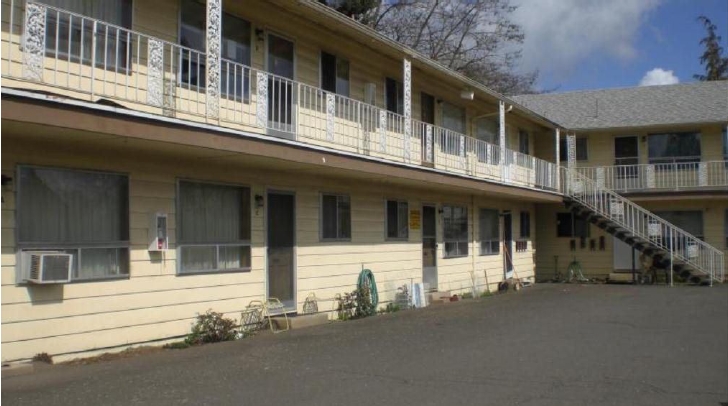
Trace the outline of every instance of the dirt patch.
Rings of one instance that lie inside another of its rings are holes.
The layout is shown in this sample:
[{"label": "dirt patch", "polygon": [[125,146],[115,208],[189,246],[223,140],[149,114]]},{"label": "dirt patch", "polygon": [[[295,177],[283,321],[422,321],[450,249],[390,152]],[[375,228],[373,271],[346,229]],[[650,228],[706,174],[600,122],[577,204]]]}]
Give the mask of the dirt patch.
[{"label": "dirt patch", "polygon": [[161,346],[141,346],[139,347],[129,348],[120,352],[110,353],[104,353],[97,356],[85,358],[80,358],[58,363],[60,365],[84,365],[116,360],[121,359],[134,357],[165,351],[166,349]]}]

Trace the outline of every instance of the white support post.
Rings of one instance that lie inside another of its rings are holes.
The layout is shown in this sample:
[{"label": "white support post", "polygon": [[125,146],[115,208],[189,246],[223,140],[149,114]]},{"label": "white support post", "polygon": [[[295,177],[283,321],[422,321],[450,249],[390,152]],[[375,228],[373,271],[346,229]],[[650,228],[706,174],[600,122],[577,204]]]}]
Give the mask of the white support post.
[{"label": "white support post", "polygon": [[556,190],[561,192],[560,177],[560,129],[556,127],[554,136],[555,140],[555,154],[556,176]]},{"label": "white support post", "polygon": [[404,112],[404,148],[405,160],[409,161],[410,157],[411,139],[412,133],[411,128],[412,124],[411,91],[411,61],[407,59],[403,59],[403,94],[404,104],[403,108]]},{"label": "white support post", "polygon": [[505,109],[505,104],[503,101],[499,101],[499,145],[500,149],[499,160],[499,165],[504,166],[505,164],[506,137]]},{"label": "white support post", "polygon": [[221,60],[222,0],[207,0],[206,15],[206,114],[208,118],[215,119],[219,119],[220,85],[221,87]]}]

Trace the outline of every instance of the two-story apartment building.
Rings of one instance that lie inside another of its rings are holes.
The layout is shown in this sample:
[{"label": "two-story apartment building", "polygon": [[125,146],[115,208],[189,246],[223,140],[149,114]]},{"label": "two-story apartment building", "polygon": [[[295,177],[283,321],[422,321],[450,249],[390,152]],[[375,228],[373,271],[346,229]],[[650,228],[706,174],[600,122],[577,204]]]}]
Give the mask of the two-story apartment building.
[{"label": "two-story apartment building", "polygon": [[[556,124],[313,1],[200,2],[195,0],[131,1],[4,0],[2,12],[2,357],[4,361],[23,360],[45,351],[60,359],[185,335],[196,313],[212,309],[236,318],[250,301],[278,297],[290,311],[300,311],[307,296],[315,294],[321,311],[335,309],[335,295],[353,291],[361,268],[371,269],[376,277],[382,307],[393,300],[398,288],[415,281],[430,289],[456,293],[491,290],[507,275],[533,279],[535,251],[535,203],[560,202],[556,156],[534,156],[534,145],[540,137],[553,144]],[[35,273],[44,259],[48,275]]]},{"label": "two-story apartment building", "polygon": [[[661,217],[725,252],[728,248],[728,123],[728,80],[685,84],[522,96],[515,97],[519,102],[564,126],[576,135],[576,168],[579,173],[641,205]],[[537,205],[537,229],[542,237],[537,256],[538,279],[554,278],[556,266],[561,269],[574,259],[578,260],[588,275],[631,280],[631,269],[641,270],[640,253],[629,245],[605,231],[577,217],[560,205]],[[548,151],[550,144],[536,146],[542,152]],[[561,148],[562,162],[566,162],[565,149]],[[567,140],[561,139],[563,148]]]},{"label": "two-story apartment building", "polygon": [[[376,276],[381,307],[392,301],[401,286],[420,282],[428,289],[457,293],[490,291],[506,277],[534,278],[542,245],[546,250],[553,233],[539,229],[538,207],[556,207],[567,199],[615,221],[622,219],[608,214],[615,209],[643,210],[627,199],[598,184],[583,192],[587,177],[559,167],[559,124],[390,40],[315,1],[283,0],[234,2],[217,0],[3,0],[2,7],[2,361],[22,361],[45,351],[60,360],[147,343],[159,343],[185,336],[196,314],[211,309],[235,318],[252,300],[279,299],[290,313],[301,312],[306,298],[315,293],[320,311],[335,309],[337,295],[352,291],[363,267]],[[722,280],[723,253],[646,211],[641,218],[686,242],[684,247],[669,246],[651,239],[657,254],[667,252],[702,281]],[[637,236],[644,234],[644,224],[620,222]]]}]

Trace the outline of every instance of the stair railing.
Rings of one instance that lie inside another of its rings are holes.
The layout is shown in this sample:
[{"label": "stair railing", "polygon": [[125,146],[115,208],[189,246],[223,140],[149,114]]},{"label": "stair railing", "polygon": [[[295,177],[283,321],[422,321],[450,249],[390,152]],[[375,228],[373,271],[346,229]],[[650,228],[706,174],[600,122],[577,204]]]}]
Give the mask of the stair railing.
[{"label": "stair railing", "polygon": [[712,287],[713,281],[723,282],[725,270],[723,252],[708,244],[697,237],[663,219],[615,192],[600,185],[596,182],[572,169],[561,167],[561,193],[584,206],[622,228],[630,234],[666,252],[672,260],[676,259],[690,266],[697,271],[708,276]]}]

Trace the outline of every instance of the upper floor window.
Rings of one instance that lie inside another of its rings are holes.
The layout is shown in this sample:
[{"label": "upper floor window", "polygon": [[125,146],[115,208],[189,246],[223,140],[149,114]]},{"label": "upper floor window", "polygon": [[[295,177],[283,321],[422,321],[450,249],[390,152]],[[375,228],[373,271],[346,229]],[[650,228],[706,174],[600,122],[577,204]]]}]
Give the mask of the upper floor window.
[{"label": "upper floor window", "polygon": [[443,220],[444,238],[444,254],[445,258],[466,256],[468,255],[468,214],[467,207],[463,206],[443,206],[443,212],[442,216]]},{"label": "upper floor window", "polygon": [[724,127],[722,131],[723,149],[724,160],[728,161],[728,127]]},{"label": "upper floor window", "polygon": [[129,272],[129,223],[128,200],[128,178],[121,174],[62,169],[20,166],[18,173],[17,229],[18,247],[23,250],[61,251],[72,255],[72,280],[89,280],[128,276]]},{"label": "upper floor window", "polygon": [[458,155],[465,149],[461,147],[461,135],[465,134],[466,130],[466,114],[464,108],[445,102],[441,102],[442,127],[450,131],[442,133],[439,141],[441,146],[442,151],[449,154]]},{"label": "upper floor window", "polygon": [[251,223],[250,190],[245,187],[187,181],[179,181],[178,198],[178,244],[180,252],[179,273],[190,273],[242,271],[251,270]]},{"label": "upper floor window", "polygon": [[[125,70],[130,59],[127,32],[112,26],[130,29],[132,18],[132,0],[109,0],[101,2],[97,0],[44,0],[43,3],[70,12],[87,17],[83,19],[65,12],[57,12],[51,9],[47,11],[45,44],[47,53],[56,58],[90,64],[95,51],[95,67],[114,70]],[[93,18],[101,23],[96,28],[96,33],[93,32],[94,24]],[[96,50],[92,49],[96,43]]]},{"label": "upper floor window", "polygon": [[[221,91],[224,95],[239,98],[243,97],[247,100],[249,93],[251,54],[251,23],[228,13],[222,13],[222,32],[221,55],[223,59],[221,66]],[[193,0],[181,0],[180,44],[194,51],[182,49],[179,58],[182,85],[205,87],[206,51],[206,7],[204,3]]]},{"label": "upper floor window", "polygon": [[402,83],[394,79],[390,78],[386,78],[385,83],[385,95],[386,109],[391,112],[399,114],[403,114],[404,110],[404,94],[403,87]]},{"label": "upper floor window", "polygon": [[518,135],[519,143],[518,150],[519,152],[527,155],[530,154],[530,137],[528,132],[524,130],[519,130]]},{"label": "upper floor window", "polygon": [[[588,145],[587,138],[581,137],[576,139],[576,161],[584,161],[588,160]],[[560,151],[559,149],[560,157],[560,161],[564,163],[568,162],[568,146],[566,137],[565,138],[560,139]]]},{"label": "upper floor window", "polygon": [[499,143],[499,123],[497,119],[487,118],[483,118],[477,119],[475,124],[476,136],[477,139],[493,144],[498,145]]},{"label": "upper floor window", "polygon": [[349,61],[325,52],[321,52],[321,86],[323,90],[344,96],[349,97],[350,91],[349,66]]},{"label": "upper floor window", "polygon": [[349,195],[326,194],[322,194],[321,199],[321,240],[351,240],[351,205]]},{"label": "upper floor window", "polygon": [[650,164],[673,163],[696,163],[701,161],[701,134],[698,132],[683,132],[681,133],[673,133],[651,134],[648,137],[648,156]]}]

